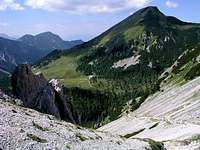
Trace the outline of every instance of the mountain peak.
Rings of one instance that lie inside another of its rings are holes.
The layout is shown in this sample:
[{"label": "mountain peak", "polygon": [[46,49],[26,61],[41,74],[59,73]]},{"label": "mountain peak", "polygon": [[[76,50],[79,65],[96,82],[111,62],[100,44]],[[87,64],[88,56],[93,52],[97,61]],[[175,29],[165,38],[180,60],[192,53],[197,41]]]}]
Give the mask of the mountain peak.
[{"label": "mountain peak", "polygon": [[0,37],[3,38],[11,40],[16,40],[16,38],[10,36],[4,33],[0,33]]},{"label": "mountain peak", "polygon": [[37,35],[43,35],[41,34],[46,35],[57,35],[49,31],[46,31],[48,32],[44,32]]},{"label": "mountain peak", "polygon": [[150,6],[143,8],[143,10],[149,10],[160,11],[157,6]]},{"label": "mountain peak", "polygon": [[30,34],[25,34],[25,35],[20,38],[20,39],[25,38],[34,38],[34,36]]},{"label": "mountain peak", "polygon": [[50,31],[45,31],[47,32],[43,32],[43,34],[55,34]]},{"label": "mountain peak", "polygon": [[126,20],[125,18],[125,22],[128,22],[130,24],[138,26],[138,25],[151,27],[154,26],[160,25],[162,26],[167,24],[167,16],[160,11],[157,7],[153,6],[149,6],[149,7],[144,8],[137,11],[129,17]]},{"label": "mountain peak", "polygon": [[132,15],[131,17],[134,17],[138,19],[143,19],[141,18],[149,19],[149,17],[152,18],[152,17],[155,18],[159,18],[157,17],[161,18],[165,18],[166,17],[157,7],[153,6],[150,6],[139,10]]},{"label": "mountain peak", "polygon": [[51,38],[49,37],[56,38],[59,40],[62,40],[60,36],[51,32],[47,31],[48,32],[44,32],[36,35],[36,37],[46,37]]},{"label": "mountain peak", "polygon": [[145,15],[149,13],[160,14],[164,14],[157,8],[159,7],[153,6],[148,6],[150,7],[146,7],[137,11],[136,13],[140,13]]}]

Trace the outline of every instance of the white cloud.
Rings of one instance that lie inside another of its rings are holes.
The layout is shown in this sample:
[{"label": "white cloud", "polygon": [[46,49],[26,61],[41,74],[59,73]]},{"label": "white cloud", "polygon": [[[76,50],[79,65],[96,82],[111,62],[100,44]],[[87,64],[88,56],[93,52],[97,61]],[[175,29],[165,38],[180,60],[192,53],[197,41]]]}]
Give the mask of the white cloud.
[{"label": "white cloud", "polygon": [[169,8],[177,8],[178,7],[178,3],[168,0],[167,2],[166,0],[166,6]]},{"label": "white cloud", "polygon": [[152,1],[150,0],[126,0],[126,3],[127,7],[132,7],[139,8],[143,7]]},{"label": "white cloud", "polygon": [[0,26],[2,27],[6,27],[10,25],[9,24],[5,22],[0,22]]},{"label": "white cloud", "polygon": [[60,8],[63,8],[61,7],[65,5],[65,4],[63,0],[26,0],[25,3],[25,5],[32,7],[34,9],[42,9],[50,11],[54,11]]},{"label": "white cloud", "polygon": [[7,10],[5,9],[18,10],[23,10],[24,9],[20,4],[15,2],[15,0],[0,0],[0,11]]},{"label": "white cloud", "polygon": [[151,0],[26,0],[24,4],[34,9],[41,9],[49,11],[62,11],[70,13],[84,14],[91,13],[105,13],[121,11],[129,9],[138,8],[144,7],[144,6],[148,4]]}]

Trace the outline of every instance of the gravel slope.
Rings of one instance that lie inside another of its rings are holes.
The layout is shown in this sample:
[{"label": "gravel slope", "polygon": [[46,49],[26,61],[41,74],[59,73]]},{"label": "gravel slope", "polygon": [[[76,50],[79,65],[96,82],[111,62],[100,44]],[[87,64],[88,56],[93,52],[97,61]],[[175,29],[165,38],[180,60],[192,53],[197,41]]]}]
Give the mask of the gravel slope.
[{"label": "gravel slope", "polygon": [[83,128],[66,122],[57,120],[52,116],[39,113],[33,110],[14,105],[4,100],[0,99],[0,149],[7,150],[62,150],[66,149],[79,150],[144,150],[148,149],[151,150],[149,143],[150,142],[146,140],[134,139],[128,139],[118,136],[113,135],[99,131],[92,130]]},{"label": "gravel slope", "polygon": [[165,88],[163,92],[159,92],[149,97],[142,105],[139,109],[129,114],[98,129],[100,131],[105,131],[122,135],[137,133],[134,137],[141,138],[150,138],[159,141],[164,142],[166,148],[170,150],[191,150],[200,149],[200,77],[180,86],[169,87]]}]

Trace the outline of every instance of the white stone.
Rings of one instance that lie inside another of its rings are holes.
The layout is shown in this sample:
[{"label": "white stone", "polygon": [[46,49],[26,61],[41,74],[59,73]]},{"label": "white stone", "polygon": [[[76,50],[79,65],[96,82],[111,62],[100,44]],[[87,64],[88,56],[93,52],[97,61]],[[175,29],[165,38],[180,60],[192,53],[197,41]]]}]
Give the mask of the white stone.
[{"label": "white stone", "polygon": [[48,82],[52,85],[52,88],[53,86],[55,90],[60,93],[62,90],[62,86],[57,79],[52,79]]},{"label": "white stone", "polygon": [[152,62],[149,62],[149,64],[147,66],[151,68],[153,67],[153,66]]},{"label": "white stone", "polygon": [[196,59],[197,62],[200,63],[200,54]]},{"label": "white stone", "polygon": [[41,75],[41,72],[37,72],[37,73],[34,74],[36,75]]},{"label": "white stone", "polygon": [[170,39],[170,37],[169,36],[165,36],[164,42],[168,42]]},{"label": "white stone", "polygon": [[126,58],[122,60],[120,60],[117,62],[113,64],[112,68],[116,68],[123,67],[125,69],[126,69],[131,66],[134,65],[139,64],[140,60],[139,57],[140,59],[140,55],[136,55],[138,56],[133,56],[129,58]]}]

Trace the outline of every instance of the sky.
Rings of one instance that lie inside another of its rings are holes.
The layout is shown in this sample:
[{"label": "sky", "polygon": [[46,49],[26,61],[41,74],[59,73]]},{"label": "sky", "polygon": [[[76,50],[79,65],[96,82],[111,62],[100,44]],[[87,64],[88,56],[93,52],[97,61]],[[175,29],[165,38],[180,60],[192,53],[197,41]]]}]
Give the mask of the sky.
[{"label": "sky", "polygon": [[61,36],[64,40],[72,40],[81,39],[87,41],[95,37],[111,27],[124,19],[136,11],[144,7],[149,6],[157,6],[165,15],[175,16],[180,19],[184,21],[200,23],[200,15],[199,17],[200,9],[200,0],[0,0],[0,33],[4,33],[14,37],[19,37],[25,34],[31,34],[35,35],[42,32],[50,31]]}]

